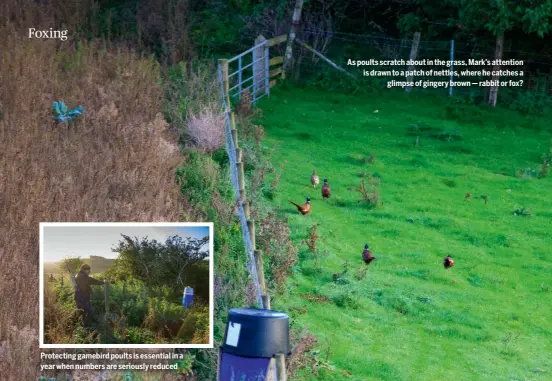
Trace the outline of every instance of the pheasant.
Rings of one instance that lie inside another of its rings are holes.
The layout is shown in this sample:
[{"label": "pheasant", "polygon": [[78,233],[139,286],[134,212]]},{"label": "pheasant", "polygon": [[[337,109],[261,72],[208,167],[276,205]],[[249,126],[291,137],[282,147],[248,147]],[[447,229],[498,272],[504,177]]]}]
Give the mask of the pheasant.
[{"label": "pheasant", "polygon": [[376,259],[372,254],[369,248],[368,244],[365,244],[362,256],[363,259],[366,264],[370,264],[374,259]]},{"label": "pheasant", "polygon": [[315,188],[319,183],[319,177],[316,173],[316,170],[313,170],[313,172],[311,176],[311,183]]},{"label": "pheasant", "polygon": [[321,187],[321,192],[323,200],[326,198],[330,198],[331,194],[330,186],[329,185],[326,178],[324,181],[322,188]]},{"label": "pheasant", "polygon": [[471,198],[471,194],[469,192],[467,193],[466,193],[465,197],[465,201],[469,200]]},{"label": "pheasant", "polygon": [[291,203],[296,206],[299,212],[303,215],[307,215],[311,210],[311,208],[310,197],[307,197],[306,200],[305,204],[301,205],[297,204],[294,202],[290,200]]},{"label": "pheasant", "polygon": [[452,258],[449,256],[448,256],[444,259],[443,264],[445,269],[448,269],[454,266],[454,262]]}]

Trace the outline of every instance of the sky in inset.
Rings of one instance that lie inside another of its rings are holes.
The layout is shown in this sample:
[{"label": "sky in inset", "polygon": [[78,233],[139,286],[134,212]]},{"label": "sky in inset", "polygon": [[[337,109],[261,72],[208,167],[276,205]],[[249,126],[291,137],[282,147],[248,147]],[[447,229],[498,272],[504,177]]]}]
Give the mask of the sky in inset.
[{"label": "sky in inset", "polygon": [[[209,226],[203,226],[83,226],[44,226],[43,246],[43,262],[56,262],[68,257],[76,257],[87,258],[91,255],[114,259],[118,257],[118,253],[112,252],[112,248],[122,239],[121,234],[133,237],[154,239],[160,242],[165,242],[166,238],[177,235],[183,238],[189,237],[199,239],[209,236]],[[208,250],[208,243],[203,249]]]}]

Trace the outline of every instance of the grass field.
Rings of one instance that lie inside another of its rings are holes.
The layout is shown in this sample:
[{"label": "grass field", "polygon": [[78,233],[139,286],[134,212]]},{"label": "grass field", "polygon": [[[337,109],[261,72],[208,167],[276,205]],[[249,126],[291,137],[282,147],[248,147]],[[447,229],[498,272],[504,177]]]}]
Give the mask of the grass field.
[{"label": "grass field", "polygon": [[[331,348],[329,359],[336,371],[323,371],[317,378],[310,371],[303,374],[305,380],[552,380],[552,217],[551,178],[536,179],[527,168],[539,170],[542,155],[550,150],[551,132],[529,128],[542,121],[506,111],[477,111],[468,107],[458,115],[464,120],[446,118],[447,99],[390,93],[359,96],[277,88],[263,103],[266,148],[276,147],[272,160],[275,167],[283,167],[279,185],[270,202],[288,216],[293,239],[300,247],[300,260],[285,297],[274,296],[273,308],[289,311],[294,323],[308,327],[319,339],[320,347]],[[364,171],[380,178],[380,206],[371,210],[349,186],[358,186]],[[322,180],[327,177],[332,190],[332,199],[322,202],[319,188],[312,190],[309,179],[314,167]],[[365,266],[361,258],[364,243],[369,243],[376,258],[361,281],[354,276],[358,268]],[[302,242],[313,224],[318,224],[318,261]],[[301,217],[288,200],[303,203],[311,195],[313,212]],[[456,260],[453,269],[444,270],[442,260],[448,254]],[[349,261],[349,271],[335,283],[331,275],[343,272],[344,261]],[[531,216],[514,215],[514,209],[529,208]],[[456,130],[443,140],[430,135]],[[309,302],[307,294],[322,296],[322,302]],[[371,164],[366,161],[372,153],[376,159]],[[419,147],[415,146],[416,136],[420,136]],[[463,200],[469,191],[472,200]],[[480,196],[488,197],[488,205]]]}]

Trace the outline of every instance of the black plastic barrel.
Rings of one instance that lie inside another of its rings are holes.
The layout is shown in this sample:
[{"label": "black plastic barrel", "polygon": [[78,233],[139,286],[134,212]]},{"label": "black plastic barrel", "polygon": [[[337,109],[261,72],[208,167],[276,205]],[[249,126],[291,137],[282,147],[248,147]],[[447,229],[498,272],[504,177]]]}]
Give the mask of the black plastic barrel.
[{"label": "black plastic barrel", "polygon": [[279,354],[290,355],[289,332],[289,318],[287,314],[278,311],[261,309],[237,308],[229,310],[228,321],[225,333],[224,341],[221,349],[225,353],[245,357],[256,357],[269,358]]}]

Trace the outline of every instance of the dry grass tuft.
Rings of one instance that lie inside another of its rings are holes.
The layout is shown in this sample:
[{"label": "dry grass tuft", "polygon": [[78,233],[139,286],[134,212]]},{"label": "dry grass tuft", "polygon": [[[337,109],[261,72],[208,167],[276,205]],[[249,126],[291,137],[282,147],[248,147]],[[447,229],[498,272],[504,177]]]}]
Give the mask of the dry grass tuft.
[{"label": "dry grass tuft", "polygon": [[288,375],[290,378],[295,376],[297,371],[302,368],[310,368],[314,369],[316,367],[315,358],[307,353],[310,351],[317,345],[317,338],[304,330],[300,331],[291,331],[290,340],[294,343],[291,355],[287,362],[286,368]]},{"label": "dry grass tuft", "polygon": [[[38,279],[39,221],[178,221],[182,206],[179,200],[179,190],[174,180],[174,174],[180,160],[176,143],[166,135],[166,125],[159,113],[162,109],[162,91],[159,85],[159,67],[153,60],[142,59],[125,49],[111,50],[96,44],[85,44],[77,49],[68,42],[38,41],[23,39],[21,35],[9,33],[10,26],[4,28],[0,61],[0,140],[4,143],[0,163],[0,254],[4,274],[0,281],[0,372],[3,380],[37,379],[39,361],[38,338]],[[70,108],[80,105],[85,107],[84,117],[71,126],[55,125],[50,109],[54,100],[64,100]]]}]

